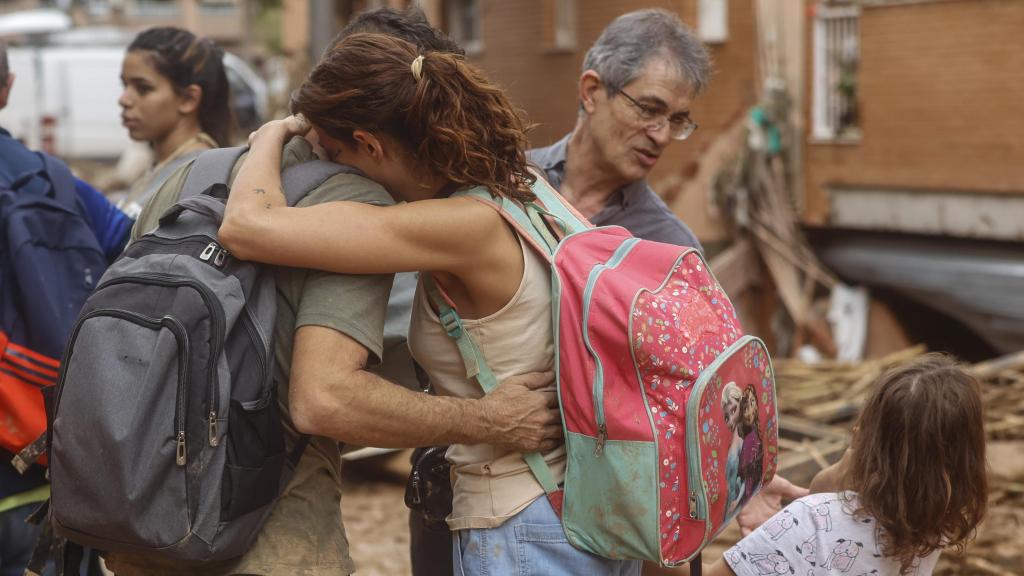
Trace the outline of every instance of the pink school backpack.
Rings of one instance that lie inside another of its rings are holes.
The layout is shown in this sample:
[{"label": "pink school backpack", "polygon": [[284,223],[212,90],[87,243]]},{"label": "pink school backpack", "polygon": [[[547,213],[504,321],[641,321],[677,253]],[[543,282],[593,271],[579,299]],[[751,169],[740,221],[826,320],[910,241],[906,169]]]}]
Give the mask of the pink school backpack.
[{"label": "pink school backpack", "polygon": [[[567,453],[565,482],[559,487],[540,454],[523,455],[561,517],[568,540],[579,549],[607,558],[645,560],[671,566],[692,561],[748,500],[773,478],[777,462],[777,419],[774,379],[769,356],[761,339],[743,334],[734,308],[698,250],[634,238],[622,227],[593,227],[539,176],[533,190],[539,200],[524,206],[504,198],[494,198],[483,187],[459,193],[493,206],[551,264],[557,380]],[[463,327],[452,302],[424,275],[427,288],[449,335],[456,341],[470,377],[475,377],[487,393],[498,384],[484,358]]]}]

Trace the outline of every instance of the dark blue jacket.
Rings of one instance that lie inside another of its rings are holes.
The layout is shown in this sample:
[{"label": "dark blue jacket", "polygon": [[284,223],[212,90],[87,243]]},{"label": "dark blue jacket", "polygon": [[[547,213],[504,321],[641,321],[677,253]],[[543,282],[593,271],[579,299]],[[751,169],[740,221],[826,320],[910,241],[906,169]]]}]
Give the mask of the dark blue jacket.
[{"label": "dark blue jacket", "polygon": [[[107,200],[102,194],[80,179],[75,178],[75,188],[84,210],[84,215],[99,242],[107,258],[111,261],[119,255],[128,240],[133,221]],[[30,170],[39,170],[43,166],[40,158],[20,142],[14,139],[9,132],[0,127],[0,186],[9,187],[13,181]],[[0,499],[23,492],[46,483],[41,468],[35,467],[23,477],[9,464],[12,454],[0,449]]]}]

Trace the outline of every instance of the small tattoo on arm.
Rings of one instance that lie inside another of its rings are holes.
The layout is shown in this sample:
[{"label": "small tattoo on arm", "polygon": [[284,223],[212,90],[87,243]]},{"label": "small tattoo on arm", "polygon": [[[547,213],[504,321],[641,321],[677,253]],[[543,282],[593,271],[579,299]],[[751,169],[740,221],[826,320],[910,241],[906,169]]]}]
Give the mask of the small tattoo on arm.
[{"label": "small tattoo on arm", "polygon": [[265,208],[269,210],[270,209],[272,208],[272,204],[268,202],[268,203],[265,204]]},{"label": "small tattoo on arm", "polygon": [[254,193],[258,195],[262,195],[265,194],[265,189],[260,188],[257,188],[253,189]]}]

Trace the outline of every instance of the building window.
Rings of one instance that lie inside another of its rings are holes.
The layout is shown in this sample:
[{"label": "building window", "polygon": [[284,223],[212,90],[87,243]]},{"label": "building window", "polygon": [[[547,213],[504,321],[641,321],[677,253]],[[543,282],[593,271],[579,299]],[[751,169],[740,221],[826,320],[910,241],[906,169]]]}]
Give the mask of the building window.
[{"label": "building window", "polygon": [[447,10],[446,17],[451,38],[461,46],[469,54],[480,53],[483,48],[481,13],[481,6],[482,0],[449,0],[446,6]]},{"label": "building window", "polygon": [[819,5],[815,13],[813,33],[813,138],[823,140],[856,139],[860,136],[857,98],[859,54],[859,12],[856,7]]},{"label": "building window", "polygon": [[378,8],[386,8],[388,4],[387,0],[352,0],[346,3],[353,14],[356,14],[370,10],[375,10]]},{"label": "building window", "polygon": [[199,4],[200,9],[204,15],[231,15],[239,12],[241,8],[240,3],[236,0],[201,0]]},{"label": "building window", "polygon": [[551,44],[555,49],[575,49],[577,38],[577,4],[576,0],[554,0],[553,13],[553,36]]},{"label": "building window", "polygon": [[146,17],[171,17],[178,16],[180,12],[177,0],[138,0],[135,3],[135,15]]},{"label": "building window", "polygon": [[698,0],[698,36],[703,42],[712,43],[721,43],[728,40],[728,0]]}]

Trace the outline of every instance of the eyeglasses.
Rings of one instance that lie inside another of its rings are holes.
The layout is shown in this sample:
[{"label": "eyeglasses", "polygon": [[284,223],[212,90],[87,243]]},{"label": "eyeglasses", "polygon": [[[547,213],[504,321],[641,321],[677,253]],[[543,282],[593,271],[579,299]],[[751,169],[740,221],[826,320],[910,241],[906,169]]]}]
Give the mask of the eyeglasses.
[{"label": "eyeglasses", "polygon": [[635,107],[638,117],[644,124],[645,131],[659,131],[668,124],[671,138],[678,140],[683,140],[687,138],[698,128],[698,124],[691,119],[687,113],[681,113],[671,116],[639,102],[619,88],[612,88],[616,93],[622,95],[631,104]]}]

